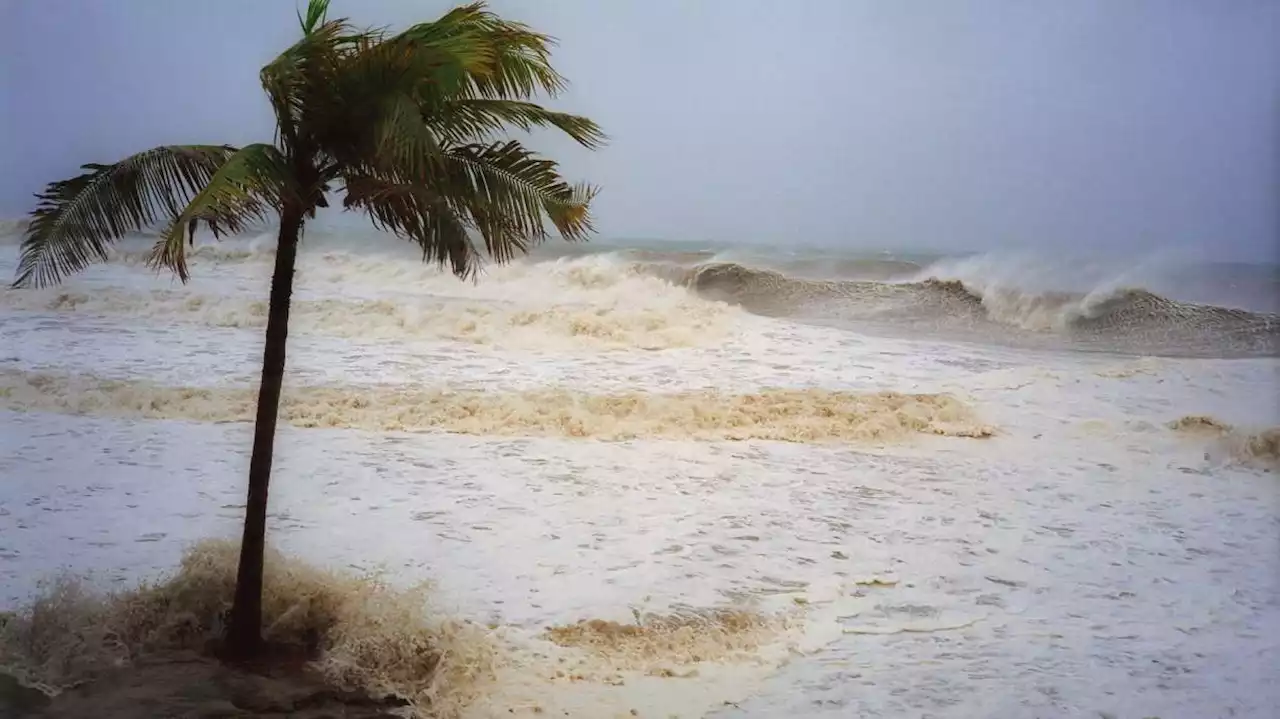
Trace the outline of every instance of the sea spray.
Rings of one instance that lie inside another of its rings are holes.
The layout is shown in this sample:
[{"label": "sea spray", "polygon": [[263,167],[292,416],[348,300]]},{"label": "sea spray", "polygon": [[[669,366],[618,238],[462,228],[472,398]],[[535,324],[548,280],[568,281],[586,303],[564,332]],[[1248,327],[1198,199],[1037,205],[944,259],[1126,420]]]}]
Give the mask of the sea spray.
[{"label": "sea spray", "polygon": [[[484,681],[491,677],[498,650],[484,627],[439,616],[431,610],[426,587],[393,588],[380,577],[330,572],[268,550],[265,563],[263,603],[264,639],[273,645],[298,647],[315,653],[313,664],[335,688],[396,695],[410,702],[422,716],[454,717],[474,700]],[[52,695],[125,666],[180,650],[201,651],[221,634],[233,597],[239,551],[236,543],[207,539],[188,548],[177,571],[131,590],[113,593],[97,593],[76,577],[59,576],[47,584],[43,593],[13,615],[0,630],[0,670]]]}]

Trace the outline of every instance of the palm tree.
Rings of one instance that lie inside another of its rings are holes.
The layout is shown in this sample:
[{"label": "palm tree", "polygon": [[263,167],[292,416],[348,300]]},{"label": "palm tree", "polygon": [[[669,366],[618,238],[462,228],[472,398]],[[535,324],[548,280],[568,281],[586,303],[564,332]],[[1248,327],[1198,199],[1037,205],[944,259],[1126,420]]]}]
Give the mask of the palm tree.
[{"label": "palm tree", "polygon": [[540,92],[555,97],[566,84],[548,61],[554,39],[487,11],[482,1],[466,5],[398,33],[356,29],[343,19],[327,20],[329,0],[310,0],[305,16],[299,13],[302,37],[262,69],[259,78],[277,117],[274,142],[237,147],[222,145],[162,146],[135,154],[113,164],[84,164],[85,174],[49,184],[41,194],[22,244],[15,287],[50,285],[96,261],[106,261],[108,246],[127,234],[165,223],[149,262],[188,281],[185,249],[202,223],[216,238],[277,216],[279,227],[236,588],[225,648],[231,658],[248,658],[261,652],[261,592],[267,504],[276,423],[285,365],[287,329],[296,253],[306,220],[327,204],[326,194],[341,191],[344,209],[364,210],[376,226],[420,245],[424,257],[462,277],[474,276],[480,261],[479,241],[492,259],[503,263],[549,236],[548,223],[566,240],[583,240],[592,230],[588,206],[597,188],[565,183],[555,164],[505,136],[506,129],[556,128],[590,149],[606,140],[598,125],[587,118],[548,110],[532,101]]}]

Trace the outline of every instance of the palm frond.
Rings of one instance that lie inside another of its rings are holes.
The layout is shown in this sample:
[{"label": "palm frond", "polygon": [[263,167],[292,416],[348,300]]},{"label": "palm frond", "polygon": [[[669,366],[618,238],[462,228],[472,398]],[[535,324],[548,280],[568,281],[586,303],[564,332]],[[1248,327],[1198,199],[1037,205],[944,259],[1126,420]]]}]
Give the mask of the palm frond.
[{"label": "palm frond", "polygon": [[[557,128],[588,148],[597,148],[607,140],[600,127],[586,117],[553,111],[514,96],[526,97],[540,90],[554,93],[564,85],[549,63],[550,38],[488,12],[481,2],[450,10],[435,21],[416,25],[393,36],[375,30],[361,35],[358,41],[321,52],[301,48],[281,56],[288,59],[264,70],[264,78],[299,78],[298,84],[316,86],[312,93],[290,90],[268,91],[283,98],[291,91],[300,99],[294,103],[281,103],[283,146],[293,147],[295,128],[304,128],[311,151],[326,158],[320,174],[327,179],[342,177],[357,171],[404,180],[440,173],[439,169],[428,172],[427,164],[440,165],[443,145],[462,146],[495,139],[508,129]],[[309,73],[321,76],[322,82],[304,79]]]},{"label": "palm frond", "polygon": [[424,178],[438,172],[441,163],[445,161],[444,150],[437,135],[423,122],[416,104],[406,95],[397,95],[387,99],[384,115],[374,128],[373,144],[364,155],[360,159],[385,171],[411,178]]},{"label": "palm frond", "polygon": [[[540,239],[545,237],[543,212],[563,218],[570,217],[576,212],[586,218],[586,205],[595,194],[594,187],[574,188],[561,177],[557,162],[539,156],[516,140],[486,145],[473,144],[453,147],[445,154],[449,161],[447,180],[439,182],[438,189],[474,209],[479,208],[486,214],[500,213],[506,217],[506,222],[519,228],[522,233]],[[582,221],[568,224],[571,231],[565,239],[579,239],[583,234],[580,228]]]},{"label": "palm frond", "polygon": [[295,147],[307,152],[314,151],[314,139],[306,135],[308,127],[332,115],[335,101],[342,99],[334,95],[333,86],[353,53],[371,44],[376,34],[356,30],[343,19],[322,22],[260,70],[260,80],[276,115],[278,144],[287,151]]},{"label": "palm frond", "polygon": [[477,96],[494,99],[528,99],[541,92],[555,98],[568,86],[565,78],[556,71],[550,62],[550,52],[556,41],[551,36],[536,32],[525,24],[506,20],[485,9],[485,3],[478,2],[461,8],[466,18],[462,24],[468,29],[478,34],[493,48],[494,60],[487,72],[476,73],[471,76],[472,86]]},{"label": "palm frond", "polygon": [[185,245],[193,241],[196,227],[203,222],[215,236],[243,231],[249,224],[265,221],[280,209],[284,200],[301,201],[284,157],[275,146],[268,144],[253,144],[243,148],[227,159],[202,189],[173,220],[153,249],[149,261],[152,266],[171,269],[185,283],[189,278],[185,258]]},{"label": "palm frond", "polygon": [[475,31],[466,27],[464,8],[456,8],[435,21],[417,24],[395,35],[382,38],[381,47],[392,50],[403,60],[412,60],[409,64],[401,63],[402,68],[411,72],[410,80],[413,84],[408,90],[451,95],[466,89],[471,74],[485,71],[496,62],[495,49]]},{"label": "palm frond", "polygon": [[344,208],[367,210],[377,226],[420,244],[427,259],[449,264],[462,277],[474,272],[480,257],[468,234],[473,230],[482,238],[487,254],[497,262],[506,262],[548,238],[548,224],[567,240],[582,240],[593,230],[589,207],[597,189],[588,185],[570,185],[561,178],[556,162],[542,158],[515,141],[485,145],[443,146],[441,154],[423,166],[398,166],[394,162],[369,166],[345,175]]},{"label": "palm frond", "polygon": [[444,97],[457,95],[498,99],[529,99],[542,91],[553,98],[566,88],[567,82],[550,64],[550,51],[556,42],[550,36],[536,32],[525,24],[506,20],[487,10],[485,2],[475,2],[452,9],[434,21],[412,26],[389,41],[418,47],[446,48],[455,55],[468,57],[467,70],[461,77],[455,73],[442,73],[433,84],[420,89]]},{"label": "palm frond", "polygon": [[[424,139],[404,122],[410,114],[421,114],[417,96],[422,85],[460,85],[466,77],[489,61],[483,46],[465,38],[447,37],[430,43],[409,35],[390,37],[380,31],[355,31],[338,21],[326,23],[262,70],[262,80],[278,116],[278,134],[282,147],[330,158],[336,166],[357,164],[390,136]],[[431,143],[417,142],[418,150],[426,151]],[[389,136],[386,127],[400,128]]]},{"label": "palm frond", "polygon": [[[313,96],[310,129],[319,146],[337,159],[339,164],[357,162],[388,139],[387,128],[395,128],[393,135],[417,139],[418,150],[428,152],[434,143],[423,135],[421,119],[425,106],[464,91],[472,74],[485,71],[493,62],[492,49],[472,32],[463,32],[447,24],[423,23],[391,37],[377,31],[368,33],[365,40],[337,63],[333,75],[325,79],[324,96]],[[418,128],[407,124],[415,119],[410,115],[417,115]]]},{"label": "palm frond", "polygon": [[472,276],[479,268],[481,258],[470,238],[468,225],[444,198],[422,183],[402,182],[366,174],[357,174],[346,177],[344,207],[361,209],[368,213],[375,226],[414,242],[422,248],[424,261],[434,262],[440,266],[449,265],[453,273],[461,277]]},{"label": "palm frond", "polygon": [[578,183],[562,196],[544,203],[543,209],[561,236],[571,241],[582,241],[595,231],[593,219],[590,213],[590,205],[599,192],[599,187],[586,183]]},{"label": "palm frond", "polygon": [[180,212],[237,150],[228,146],[195,145],[191,146],[162,146],[133,155],[113,164],[89,164],[82,166],[87,172],[69,179],[50,183],[37,197],[40,201],[35,210],[22,243],[14,287],[45,286],[57,283],[62,277],[79,271],[96,261],[106,261],[108,245],[127,234],[178,216]]},{"label": "palm frond", "polygon": [[309,0],[308,8],[305,17],[299,12],[298,17],[301,28],[304,35],[310,34],[317,26],[323,22],[327,12],[331,0]]},{"label": "palm frond", "polygon": [[[393,188],[400,201],[397,224],[375,219],[375,223],[421,243],[426,241],[421,232],[402,219],[406,214],[448,211],[463,227],[477,231],[482,238],[489,257],[503,263],[548,238],[548,223],[569,241],[584,239],[592,230],[589,203],[597,191],[588,185],[571,186],[561,178],[556,163],[536,155],[516,141],[486,145],[445,146],[443,154],[426,166],[426,175],[383,165],[370,166],[347,177],[347,208],[371,206],[366,199],[376,187],[382,200]],[[425,194],[410,194],[413,187],[424,188]],[[413,198],[415,205],[402,204]]]},{"label": "palm frond", "polygon": [[549,110],[537,104],[525,101],[481,98],[460,98],[445,101],[437,113],[423,117],[442,137],[459,142],[474,141],[505,132],[510,125],[527,132],[537,127],[553,127],[562,131],[584,147],[597,150],[609,139],[595,122],[585,117]]}]

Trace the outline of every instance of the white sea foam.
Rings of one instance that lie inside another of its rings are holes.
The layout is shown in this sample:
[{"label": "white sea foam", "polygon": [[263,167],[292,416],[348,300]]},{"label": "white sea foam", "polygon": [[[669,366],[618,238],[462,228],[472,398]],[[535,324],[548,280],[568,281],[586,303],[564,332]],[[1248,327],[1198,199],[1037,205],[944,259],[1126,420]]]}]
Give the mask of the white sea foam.
[{"label": "white sea foam", "polygon": [[[496,267],[477,284],[461,283],[411,257],[346,251],[310,235],[301,262],[284,419],[278,436],[269,534],[283,551],[320,565],[384,570],[398,585],[432,580],[432,617],[472,621],[495,652],[491,680],[469,703],[470,716],[699,716],[1075,716],[1268,716],[1280,699],[1270,673],[1280,658],[1279,580],[1270,557],[1280,537],[1275,475],[1245,439],[1280,424],[1273,402],[1276,360],[1135,358],[879,338],[749,315],[635,271],[624,257],[582,257]],[[260,248],[239,256],[197,253],[194,283],[183,290],[127,262],[94,269],[59,289],[0,302],[0,356],[8,389],[0,415],[0,603],[17,608],[42,577],[66,567],[116,589],[174,568],[185,542],[237,533],[251,433],[246,419],[261,354],[261,325],[237,319],[265,297],[271,257]],[[644,350],[646,333],[607,344],[576,338],[554,322],[531,325],[548,339],[515,338],[513,312],[564,312],[567,307],[621,319],[665,310],[694,340]],[[436,317],[486,307],[478,342],[442,330]],[[919,434],[938,421],[949,428],[988,424],[1000,431],[981,441]],[[1206,415],[1233,429],[1190,433],[1166,427],[1183,415]],[[415,304],[434,313],[418,324],[383,319]],[[862,410],[879,435],[838,420]],[[818,429],[822,442],[764,440]],[[886,407],[884,392],[916,397],[914,406]],[[50,304],[62,292],[79,305]]]},{"label": "white sea foam", "polygon": [[[491,269],[483,281],[471,283],[417,262],[394,262],[331,251],[302,261],[299,292],[291,311],[291,327],[302,333],[357,339],[449,340],[503,348],[557,350],[660,349],[716,344],[731,335],[740,312],[723,304],[704,301],[673,285],[642,274],[626,262],[609,255],[560,261],[520,263]],[[252,328],[266,326],[265,286],[252,287],[241,280],[234,295],[202,293],[199,288],[159,289],[110,283],[91,289],[0,290],[0,307],[31,312],[77,313],[94,316]],[[216,272],[218,262],[230,261],[232,270],[243,270],[243,259],[260,257],[255,240],[230,247],[204,245],[194,253],[193,273]]]},{"label": "white sea foam", "polygon": [[[407,341],[448,340],[504,348],[551,349],[662,349],[716,343],[730,332],[731,312],[726,306],[677,298],[664,306],[660,302],[628,307],[625,303],[593,304],[518,305],[508,302],[402,298],[398,300],[295,300],[290,313],[291,328],[302,333],[348,338]],[[221,297],[170,290],[135,292],[113,290],[86,292],[8,290],[0,293],[0,304],[11,309],[40,312],[77,313],[98,317],[132,318],[155,322],[181,322],[223,327],[263,329],[266,324],[267,302],[237,297]]]}]

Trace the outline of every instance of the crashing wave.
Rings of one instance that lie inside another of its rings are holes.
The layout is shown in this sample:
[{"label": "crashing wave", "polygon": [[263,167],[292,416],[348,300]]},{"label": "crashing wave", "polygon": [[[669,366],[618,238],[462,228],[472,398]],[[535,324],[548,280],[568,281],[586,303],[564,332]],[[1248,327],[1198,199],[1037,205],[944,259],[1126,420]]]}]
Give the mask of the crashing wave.
[{"label": "crashing wave", "polygon": [[1272,427],[1255,431],[1236,427],[1208,415],[1186,415],[1168,423],[1170,429],[1186,436],[1209,441],[1213,447],[1220,450],[1233,461],[1250,466],[1274,469],[1280,469],[1280,427]]},{"label": "crashing wave", "polygon": [[1272,356],[1280,353],[1280,315],[1176,301],[1143,289],[1119,288],[1091,293],[1033,292],[996,286],[979,291],[960,280],[935,277],[906,282],[800,279],[775,270],[753,268],[735,263],[716,262],[666,275],[707,299],[729,302],[759,315],[852,322],[865,321],[949,329],[987,330],[988,336],[999,336],[1000,327],[1011,331],[1009,337],[1053,336],[1082,344],[1170,352]]}]

